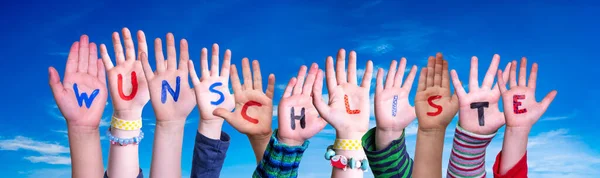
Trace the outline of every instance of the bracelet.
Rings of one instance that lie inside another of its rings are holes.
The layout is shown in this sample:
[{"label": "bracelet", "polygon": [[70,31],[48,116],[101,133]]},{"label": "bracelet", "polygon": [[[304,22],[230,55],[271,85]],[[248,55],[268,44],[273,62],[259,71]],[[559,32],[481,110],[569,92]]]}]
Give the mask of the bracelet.
[{"label": "bracelet", "polygon": [[359,160],[352,158],[351,157],[348,162],[348,159],[348,158],[342,155],[336,155],[335,151],[332,149],[334,145],[330,145],[330,147],[329,145],[325,154],[325,158],[326,160],[330,160],[330,164],[331,166],[344,170],[345,172],[348,166],[351,169],[359,168],[365,172],[367,172],[369,166],[367,158]]},{"label": "bracelet", "polygon": [[142,128],[142,119],[134,120],[132,121],[128,120],[124,120],[117,118],[114,116],[112,116],[111,123],[111,127],[122,130],[138,130]]},{"label": "bracelet", "polygon": [[342,139],[337,139],[334,141],[333,148],[333,149],[340,150],[348,150],[352,151],[357,150],[362,150],[362,147],[361,140]]},{"label": "bracelet", "polygon": [[116,137],[111,134],[111,129],[109,126],[109,129],[107,131],[107,135],[109,138],[109,140],[112,145],[116,145],[125,146],[131,144],[135,144],[135,145],[139,144],[144,137],[144,133],[140,130],[140,134],[138,136],[131,138],[120,138]]}]

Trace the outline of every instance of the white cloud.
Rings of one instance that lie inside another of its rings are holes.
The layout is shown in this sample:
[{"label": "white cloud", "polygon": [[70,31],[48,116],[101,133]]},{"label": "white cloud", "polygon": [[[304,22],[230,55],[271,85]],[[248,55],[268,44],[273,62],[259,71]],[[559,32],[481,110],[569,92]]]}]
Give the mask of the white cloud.
[{"label": "white cloud", "polygon": [[[278,116],[278,105],[273,105],[273,115],[272,113],[273,117],[276,117]],[[277,118],[273,118],[275,119]]]},{"label": "white cloud", "polygon": [[50,164],[71,165],[71,161],[70,157],[66,156],[28,156],[23,159],[26,159],[34,163],[38,163],[40,162]]},{"label": "white cloud", "polygon": [[110,118],[108,117],[103,117],[100,121],[99,126],[102,127],[106,127],[110,126]]},{"label": "white cloud", "polygon": [[61,145],[57,143],[49,143],[41,141],[36,141],[31,139],[27,137],[20,136],[16,136],[14,139],[0,140],[0,150],[9,150],[14,151],[21,150],[26,150],[35,151],[44,154],[54,154],[69,153],[69,148]]},{"label": "white cloud", "polygon": [[21,171],[18,173],[26,175],[29,178],[37,178],[41,177],[48,178],[58,178],[71,177],[71,169],[69,168],[59,168],[55,169],[41,169],[33,170]]},{"label": "white cloud", "polygon": [[544,117],[539,120],[541,121],[554,121],[567,119],[571,118],[576,117],[578,113],[577,111],[573,111],[573,112],[567,115],[557,116]]},{"label": "white cloud", "polygon": [[282,91],[284,91],[286,89],[287,85],[288,84],[278,84],[277,83],[276,88]]}]

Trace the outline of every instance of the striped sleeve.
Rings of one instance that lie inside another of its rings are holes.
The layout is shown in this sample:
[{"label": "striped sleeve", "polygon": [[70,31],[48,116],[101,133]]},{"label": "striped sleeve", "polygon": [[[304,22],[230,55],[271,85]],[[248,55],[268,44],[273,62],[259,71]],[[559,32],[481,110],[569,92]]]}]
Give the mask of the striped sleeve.
[{"label": "striped sleeve", "polygon": [[406,150],[405,140],[404,137],[405,137],[404,133],[397,139],[393,141],[390,145],[385,148],[380,150],[376,150],[375,141],[375,128],[371,128],[362,138],[362,142],[363,148],[366,154],[371,170],[373,171],[374,177],[379,178],[404,178],[411,177],[412,175],[413,160],[410,157]]},{"label": "striped sleeve", "polygon": [[485,162],[485,152],[487,147],[495,135],[497,133],[493,133],[488,135],[475,134],[468,131],[457,125],[450,158],[447,174],[447,178],[478,177],[486,177]]},{"label": "striped sleeve", "polygon": [[301,146],[289,146],[282,143],[277,140],[277,130],[275,130],[272,135],[270,141],[265,150],[264,155],[253,174],[252,178],[294,178],[298,177],[298,170],[300,162],[304,152],[308,146],[309,142],[308,140],[304,142]]}]

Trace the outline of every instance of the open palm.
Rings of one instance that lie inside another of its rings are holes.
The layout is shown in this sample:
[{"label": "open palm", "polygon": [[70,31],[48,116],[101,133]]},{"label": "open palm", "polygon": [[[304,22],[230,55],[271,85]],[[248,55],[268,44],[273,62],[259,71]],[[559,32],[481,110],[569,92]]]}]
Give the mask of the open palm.
[{"label": "open palm", "polygon": [[444,129],[446,128],[458,111],[458,100],[456,95],[451,95],[449,78],[448,73],[448,64],[446,60],[444,60],[442,54],[438,53],[435,57],[429,56],[427,68],[422,68],[418,83],[418,90],[415,97],[415,108],[419,124],[418,125],[421,130]]},{"label": "open palm", "polygon": [[[335,128],[340,139],[360,139],[363,134],[367,132],[369,125],[370,104],[369,103],[369,92],[372,76],[373,65],[371,61],[367,62],[366,70],[364,74],[361,86],[357,86],[356,59],[356,53],[351,51],[349,57],[348,73],[346,76],[345,67],[345,49],[340,49],[337,56],[336,67],[336,71],[333,67],[333,60],[331,56],[327,58],[326,66],[327,84],[329,95],[329,103],[327,104],[323,101],[322,96],[323,75],[321,71],[317,74],[317,81],[313,88],[313,102],[321,116],[330,124]],[[343,138],[345,137],[353,137],[351,138]]]},{"label": "open palm", "polygon": [[[88,127],[97,129],[104,110],[108,94],[107,94],[105,70],[101,60],[98,60],[97,47],[94,43],[89,43],[89,39],[87,35],[82,35],[79,42],[74,42],[70,50],[67,61],[65,74],[63,82],[61,83],[59,74],[54,67],[49,67],[49,83],[53,93],[56,103],[62,114],[70,125]],[[79,101],[77,96],[82,97],[85,92],[90,101],[88,102],[84,99]]]},{"label": "open palm", "polygon": [[[558,91],[554,90],[548,93],[541,102],[537,102],[535,98],[535,94],[538,66],[536,63],[533,64],[528,84],[526,81],[527,60],[524,56],[521,61],[518,84],[517,83],[516,69],[517,63],[516,61],[512,61],[509,78],[510,82],[510,91],[506,87],[505,80],[498,77],[498,84],[502,95],[507,127],[520,128],[531,128],[540,118],[554,99]],[[502,71],[498,71],[498,76],[502,76]]]},{"label": "open palm", "polygon": [[[320,131],[326,126],[327,122],[320,117],[312,102],[312,96],[311,98],[312,89],[318,70],[318,66],[315,62],[311,67],[308,73],[308,77],[304,80],[306,73],[306,66],[301,66],[298,74],[298,78],[292,78],[286,88],[282,98],[279,103],[278,112],[279,128],[278,135],[279,139],[286,144],[301,145],[306,140],[312,137]],[[294,113],[292,115],[292,109]]]},{"label": "open palm", "polygon": [[146,53],[142,53],[141,56],[144,71],[149,87],[152,105],[156,116],[157,121],[185,121],[185,120],[196,104],[193,90],[189,87],[187,63],[189,59],[188,46],[186,39],[182,39],[180,43],[180,47],[179,66],[177,66],[177,61],[174,34],[168,33],[166,37],[167,55],[167,60],[164,59],[161,40],[158,37],[155,41],[155,45],[156,71],[152,71]]},{"label": "open palm", "polygon": [[272,101],[274,88],[275,78],[273,74],[269,75],[267,90],[265,95],[262,89],[262,80],[259,62],[255,59],[252,64],[252,73],[250,69],[249,59],[245,58],[242,61],[242,66],[244,82],[243,86],[241,85],[237,70],[235,65],[232,65],[230,74],[235,101],[235,111],[233,112],[224,108],[219,108],[215,110],[213,114],[222,118],[223,118],[238,131],[247,135],[260,135],[265,136],[271,134],[271,126],[273,110],[273,106]]},{"label": "open palm", "polygon": [[412,67],[406,81],[405,81],[403,86],[402,81],[406,65],[406,59],[402,57],[398,70],[396,70],[397,62],[393,60],[388,71],[384,87],[383,80],[384,75],[383,73],[383,69],[380,68],[377,73],[376,79],[375,104],[375,116],[377,124],[377,128],[383,131],[395,131],[400,132],[416,118],[415,108],[410,105],[408,98],[417,70],[416,66]]},{"label": "open palm", "polygon": [[[108,76],[109,86],[111,91],[111,96],[113,103],[114,111],[115,116],[130,119],[140,119],[138,118],[129,118],[132,117],[140,117],[143,108],[150,99],[147,82],[142,68],[141,61],[136,59],[136,54],[132,37],[130,32],[127,28],[123,28],[122,32],[126,49],[125,54],[120,40],[119,33],[113,32],[112,38],[117,66],[114,66],[108,54],[106,46],[103,43],[100,48],[102,57]],[[137,35],[138,45],[138,56],[142,53],[148,53],[145,35],[142,31],[138,31]]]},{"label": "open palm", "polygon": [[201,78],[199,78],[191,60],[188,64],[193,83],[201,119],[203,121],[218,121],[222,124],[223,119],[217,116],[213,115],[213,111],[219,107],[231,111],[235,106],[234,96],[229,92],[229,72],[231,57],[231,51],[226,49],[221,71],[221,75],[219,75],[219,46],[215,43],[212,48],[212,56],[211,61],[212,65],[209,70],[207,55],[207,49],[203,47],[201,54]]},{"label": "open palm", "polygon": [[[498,103],[500,96],[500,92],[497,85],[492,86],[495,75],[498,68],[500,56],[495,54],[485,76],[482,86],[479,88],[478,77],[478,61],[477,57],[472,57],[471,62],[471,67],[469,83],[469,93],[466,93],[456,71],[452,69],[451,73],[452,81],[457,93],[460,107],[459,118],[459,123],[461,127],[468,131],[478,134],[483,134],[485,135],[494,133],[505,123],[504,114],[499,110]],[[479,117],[480,111],[477,107],[483,107],[481,118]],[[506,70],[510,69],[510,63],[506,66]],[[506,73],[503,78],[508,80],[508,76]]]}]

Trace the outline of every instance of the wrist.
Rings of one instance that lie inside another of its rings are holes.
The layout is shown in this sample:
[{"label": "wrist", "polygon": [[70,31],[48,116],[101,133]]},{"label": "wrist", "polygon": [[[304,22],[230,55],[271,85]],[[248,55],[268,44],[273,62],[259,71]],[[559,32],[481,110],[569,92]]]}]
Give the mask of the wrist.
[{"label": "wrist", "polygon": [[306,140],[298,140],[289,138],[281,137],[279,133],[279,131],[276,136],[279,141],[280,142],[285,144],[289,146],[298,146],[302,145],[305,141]]},{"label": "wrist", "polygon": [[272,131],[271,131],[267,134],[261,134],[251,135],[247,135],[247,136],[249,139],[249,141],[254,142],[265,142],[263,141],[269,142],[270,138],[272,134]]},{"label": "wrist", "polygon": [[403,132],[403,130],[399,131],[395,130],[387,130],[376,128],[375,131],[375,136],[376,150],[379,150],[387,147],[393,141],[400,138],[402,136]]},{"label": "wrist", "polygon": [[221,135],[223,120],[203,120],[201,119],[198,126],[198,132],[203,135],[211,139],[218,140],[216,139],[220,139]]},{"label": "wrist", "polygon": [[445,135],[446,129],[448,127],[438,128],[420,128],[419,126],[418,130],[418,134],[419,133],[426,135]]},{"label": "wrist", "polygon": [[508,135],[513,136],[528,137],[529,134],[531,129],[530,127],[515,127],[507,126],[505,130],[505,134]]},{"label": "wrist", "polygon": [[68,133],[86,134],[99,134],[99,128],[94,126],[84,126],[74,125],[67,123],[67,127]]},{"label": "wrist", "polygon": [[120,119],[125,120],[135,120],[140,119],[142,114],[142,110],[116,110],[113,112],[113,116]]},{"label": "wrist", "polygon": [[357,140],[361,140],[363,135],[364,135],[364,132],[353,132],[337,131],[336,129],[336,139],[342,139]]},{"label": "wrist", "polygon": [[155,127],[156,131],[160,131],[158,130],[165,132],[163,131],[170,132],[179,132],[183,131],[185,124],[185,119],[181,120],[175,120],[161,121],[157,121]]}]

